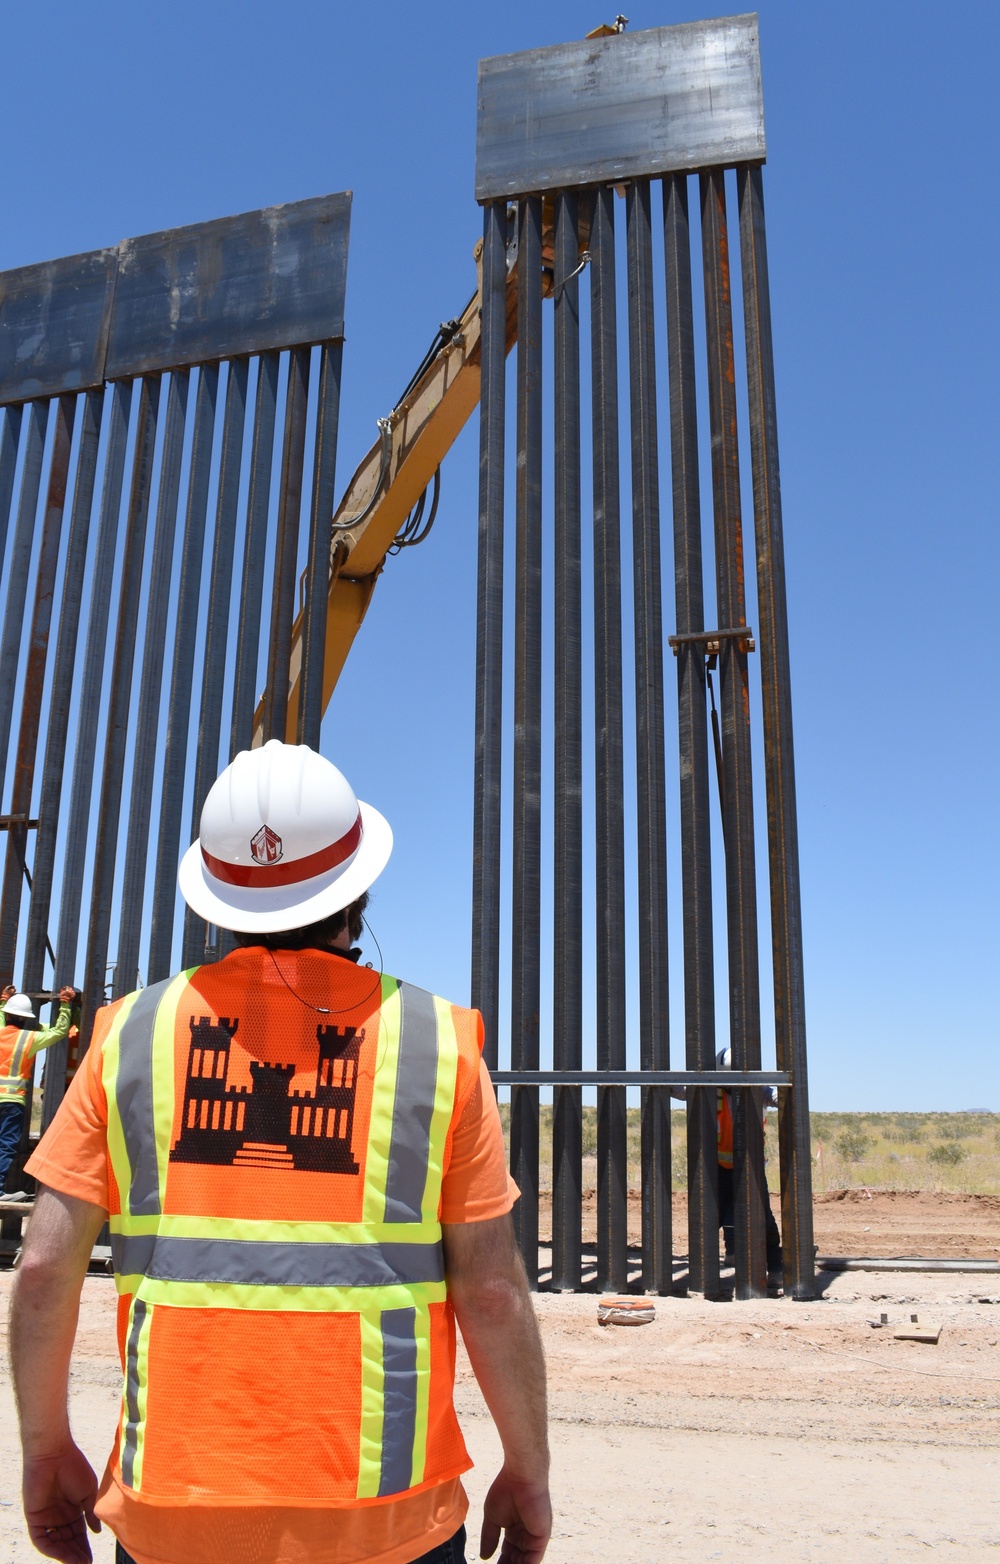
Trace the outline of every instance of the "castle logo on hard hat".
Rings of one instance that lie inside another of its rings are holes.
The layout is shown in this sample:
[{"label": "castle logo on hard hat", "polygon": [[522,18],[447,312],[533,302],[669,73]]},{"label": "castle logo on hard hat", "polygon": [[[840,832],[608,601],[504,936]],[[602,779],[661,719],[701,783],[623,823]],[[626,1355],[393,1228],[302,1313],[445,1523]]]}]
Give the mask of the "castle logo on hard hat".
[{"label": "castle logo on hard hat", "polygon": [[256,863],[263,866],[277,863],[283,856],[282,838],[273,831],[267,825],[263,825],[250,842],[251,855]]}]

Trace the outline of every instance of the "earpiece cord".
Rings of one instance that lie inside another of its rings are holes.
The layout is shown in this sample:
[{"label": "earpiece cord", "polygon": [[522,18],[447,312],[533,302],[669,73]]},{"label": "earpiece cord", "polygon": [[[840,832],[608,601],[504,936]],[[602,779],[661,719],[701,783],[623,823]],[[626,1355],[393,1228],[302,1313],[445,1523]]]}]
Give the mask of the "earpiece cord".
[{"label": "earpiece cord", "polygon": [[378,950],[380,966],[376,981],[368,993],[351,1005],[338,1009],[314,1005],[295,990],[284,975],[270,946],[265,946],[277,974],[288,991],[304,1006],[321,1015],[334,1015],[347,1014],[368,1002],[380,987],[383,974],[383,957],[378,941],[366,919],[363,918],[365,925],[372,937]]}]

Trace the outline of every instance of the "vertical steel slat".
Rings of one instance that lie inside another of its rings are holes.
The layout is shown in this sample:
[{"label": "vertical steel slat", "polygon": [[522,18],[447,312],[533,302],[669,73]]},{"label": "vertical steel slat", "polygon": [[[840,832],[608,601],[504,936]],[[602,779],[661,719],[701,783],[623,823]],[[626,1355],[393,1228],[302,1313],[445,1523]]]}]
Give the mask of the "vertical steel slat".
[{"label": "vertical steel slat", "polygon": [[30,814],[55,586],[65,508],[76,405],[75,393],[59,396],[36,575],[36,584],[24,674],[20,687],[21,711],[2,889],[0,896],[0,982],[9,983],[13,974],[24,879],[28,831],[26,821]]},{"label": "vertical steel slat", "polygon": [[65,851],[56,952],[55,988],[75,981],[83,882],[89,852],[88,837],[97,739],[116,552],[127,441],[133,395],[133,382],[119,382],[114,387],[92,580]]},{"label": "vertical steel slat", "polygon": [[49,401],[39,399],[30,403],[27,439],[16,523],[10,558],[6,568],[7,595],[2,636],[0,640],[0,801],[3,795],[22,636],[28,576],[34,537],[49,409]]},{"label": "vertical steel slat", "polygon": [[[633,542],[638,874],[638,923],[640,1068],[669,1069],[669,1025],[663,645],[657,421],[653,311],[653,263],[649,180],[632,180],[627,191],[627,295],[628,299]],[[646,1088],[641,1105],[643,1269],[644,1288],[663,1294],[672,1290],[671,1150],[669,1089]]]},{"label": "vertical steel slat", "polygon": [[[86,568],[105,392],[102,388],[86,392],[63,582],[40,793],[32,875],[33,882],[27,928],[22,980],[27,991],[38,991],[43,985],[59,817],[66,754],[67,732],[77,650],[80,607]],[[68,1043],[63,1039],[46,1052],[41,1129],[47,1128],[64,1093]]]},{"label": "vertical steel slat", "polygon": [[757,587],[767,803],[777,1069],[790,1071],[794,1089],[780,1092],[779,1122],[785,1291],[800,1299],[811,1298],[815,1292],[810,1130],[808,1096],[801,912],[788,631],[773,353],[761,167],[743,167],[738,172],[744,318],[745,323],[756,544]]},{"label": "vertical steel slat", "polygon": [[[756,893],[747,652],[740,642],[724,640],[719,658],[723,759],[731,1050],[734,1070],[759,1069],[761,1057]],[[718,169],[701,174],[701,193],[718,614],[722,626],[746,624],[743,548],[729,254],[724,170]],[[737,1297],[747,1298],[766,1294],[763,1133],[757,1093],[733,1092],[736,1277]]]},{"label": "vertical steel slat", "polygon": [[112,992],[113,999],[121,997],[136,987],[144,900],[153,787],[156,765],[168,607],[175,546],[179,490],[190,372],[186,369],[172,372],[170,380],[148,598],[126,846],[117,956]]},{"label": "vertical steel slat", "polygon": [[[596,913],[597,956],[596,1053],[598,1069],[626,1068],[626,1044],[622,668],[618,376],[614,235],[614,191],[608,185],[594,192],[590,211],[594,554]],[[627,1129],[625,1088],[598,1087],[598,1287],[623,1288],[627,1282]]]},{"label": "vertical steel slat", "polygon": [[[706,718],[705,650],[699,644],[679,647],[677,660],[686,1069],[715,1069],[715,1018],[711,864],[710,787]],[[689,216],[687,174],[675,174],[663,180],[676,624],[679,635],[704,630],[701,518]],[[717,1121],[715,1093],[696,1089],[687,1095],[687,1159],[689,1288],[713,1297],[719,1289],[719,1231],[717,1177]]]},{"label": "vertical steel slat", "polygon": [[2,565],[5,551],[23,412],[23,407],[19,405],[5,407],[3,426],[0,436],[0,565]]},{"label": "vertical steel slat", "polygon": [[264,714],[264,742],[274,738],[284,741],[295,739],[287,730],[292,626],[295,608],[295,597],[310,364],[310,348],[294,348],[289,353],[288,378],[272,596],[271,626]]},{"label": "vertical steel slat", "polygon": [[[209,587],[204,663],[191,820],[191,839],[199,834],[201,811],[206,797],[218,774],[236,530],[247,394],[249,359],[241,357],[229,361],[213,554]],[[183,963],[184,968],[206,959],[206,925],[188,908],[185,917]]]},{"label": "vertical steel slat", "polygon": [[258,662],[265,559],[280,357],[277,352],[266,352],[259,357],[244,548],[242,581],[231,726],[230,759],[242,750],[251,748],[258,687]]},{"label": "vertical steel slat", "polygon": [[81,1029],[83,1037],[89,1039],[94,1013],[104,1001],[105,984],[125,756],[140,595],[160,389],[160,375],[148,375],[141,382],[131,485],[125,525],[125,538],[107,721],[84,978]]},{"label": "vertical steel slat", "polygon": [[[556,1069],[582,1068],[582,695],[579,278],[579,218],[577,194],[562,191],[555,196],[554,311],[554,795],[553,1062]],[[556,1086],[553,1096],[553,1208],[552,1287],[572,1291],[581,1286],[582,1158],[582,1093],[578,1087]]]},{"label": "vertical steel slat", "polygon": [[500,892],[504,502],[506,379],[507,207],[504,199],[485,205],[482,265],[480,435],[478,528],[476,680],[473,840],[473,894],[471,984],[472,1004],[482,1013],[485,1027],[484,1059],[494,1069],[498,1063],[500,952]]},{"label": "vertical steel slat", "polygon": [[219,370],[217,364],[200,367],[191,455],[184,539],[182,549],[170,691],[163,765],[163,779],[152,907],[147,983],[158,982],[170,974],[177,893],[177,875],[186,773],[198,609],[202,578],[204,541],[216,413]]},{"label": "vertical steel slat", "polygon": [[[513,801],[513,847],[511,957],[511,1068],[529,1070],[539,1068],[541,799],[542,484],[542,318],[541,199],[529,196],[518,204],[518,286],[516,522]],[[511,1090],[511,1173],[522,1194],[514,1213],[515,1228],[531,1286],[537,1286],[538,1263],[539,1088],[515,1085]]]},{"label": "vertical steel slat", "polygon": [[296,741],[318,751],[323,708],[323,688],[334,503],[343,343],[336,341],[322,344],[320,374],[302,649],[302,659]]},{"label": "vertical steel slat", "polygon": [[[518,203],[516,478],[515,622],[511,991],[511,1067],[537,1069],[540,966],[539,881],[540,877],[541,532],[541,202],[535,198]],[[537,1281],[538,1089],[514,1087],[511,1094],[511,1171],[523,1194],[514,1216],[516,1232],[532,1287]]]}]

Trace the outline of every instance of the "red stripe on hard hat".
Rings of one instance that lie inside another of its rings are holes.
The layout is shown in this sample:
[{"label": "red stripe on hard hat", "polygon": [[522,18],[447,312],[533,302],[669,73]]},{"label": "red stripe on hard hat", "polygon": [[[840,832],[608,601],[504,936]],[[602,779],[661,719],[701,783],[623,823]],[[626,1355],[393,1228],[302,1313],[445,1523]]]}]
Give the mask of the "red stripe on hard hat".
[{"label": "red stripe on hard hat", "polygon": [[235,886],[264,888],[292,885],[312,878],[342,863],[356,851],[362,835],[362,820],[359,812],[354,824],[346,834],[329,846],[305,857],[272,865],[237,865],[214,857],[202,846],[202,856],[206,867],[216,879]]}]

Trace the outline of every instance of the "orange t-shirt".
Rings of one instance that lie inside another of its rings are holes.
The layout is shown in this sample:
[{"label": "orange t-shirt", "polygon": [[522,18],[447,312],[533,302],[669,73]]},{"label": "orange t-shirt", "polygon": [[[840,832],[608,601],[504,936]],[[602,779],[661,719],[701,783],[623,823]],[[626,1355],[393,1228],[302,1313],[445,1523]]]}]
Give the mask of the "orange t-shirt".
[{"label": "orange t-shirt", "polygon": [[[139,1564],[365,1564],[407,1564],[447,1540],[461,1526],[469,1506],[459,1477],[395,1500],[349,1508],[151,1505],[120,1487],[108,1467],[102,1485],[97,1512]],[[100,1073],[101,1047],[117,1006],[101,1010],[95,1023],[93,1043],[27,1170],[45,1185],[108,1210],[112,1204],[107,1149],[107,1105]],[[449,1224],[485,1220],[508,1213],[518,1193],[507,1172],[499,1114],[486,1066],[481,1064],[479,1077],[450,1139],[442,1189],[441,1221]],[[361,973],[352,963],[312,951],[280,953],[281,977],[297,992],[310,996],[320,980],[328,993],[331,979],[352,991]],[[227,980],[239,981],[241,969],[249,991],[259,979],[269,988],[273,969],[256,946],[225,958]]]}]

